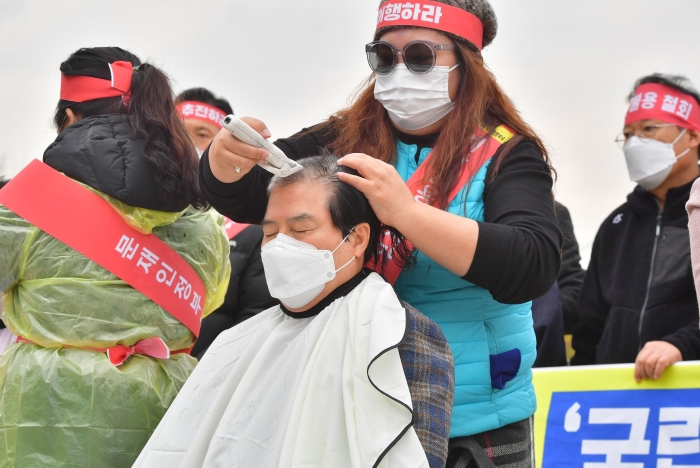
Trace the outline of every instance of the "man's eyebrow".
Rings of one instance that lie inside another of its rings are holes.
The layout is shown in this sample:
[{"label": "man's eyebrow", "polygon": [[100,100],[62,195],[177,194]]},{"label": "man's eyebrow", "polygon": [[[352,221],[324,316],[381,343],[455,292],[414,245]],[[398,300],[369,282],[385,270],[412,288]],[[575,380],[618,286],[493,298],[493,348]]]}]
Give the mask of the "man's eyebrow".
[{"label": "man's eyebrow", "polygon": [[[314,220],[316,219],[312,214],[308,213],[301,213],[286,219],[285,221],[289,223],[307,220]],[[279,224],[276,221],[268,219],[264,219],[261,223],[262,226],[271,225],[275,225]]]},{"label": "man's eyebrow", "polygon": [[308,213],[302,213],[286,219],[286,222],[294,222],[308,220],[314,220],[316,219],[312,214]]}]

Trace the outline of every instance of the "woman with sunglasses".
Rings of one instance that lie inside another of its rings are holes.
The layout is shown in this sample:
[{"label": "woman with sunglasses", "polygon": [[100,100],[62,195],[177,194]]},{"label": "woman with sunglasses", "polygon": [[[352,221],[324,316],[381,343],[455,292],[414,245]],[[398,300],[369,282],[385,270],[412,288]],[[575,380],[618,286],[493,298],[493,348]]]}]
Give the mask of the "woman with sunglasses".
[{"label": "woman with sunglasses", "polygon": [[[448,465],[475,463],[479,466],[533,466],[532,418],[536,405],[531,372],[536,346],[529,302],[549,291],[559,272],[561,238],[554,211],[552,170],[543,142],[523,120],[484,63],[480,50],[494,39],[497,27],[495,14],[486,0],[448,0],[407,3],[382,0],[375,40],[365,48],[373,74],[355,102],[325,122],[276,143],[292,160],[319,153],[319,147],[344,155],[339,164],[358,170],[362,177],[340,174],[341,178],[365,193],[382,223],[397,228],[416,249],[412,268],[387,268],[383,273],[405,300],[442,326],[455,358],[456,384]],[[217,210],[238,222],[260,222],[266,209],[266,187],[271,175],[256,165],[266,153],[221,131],[201,160],[200,174],[204,195]],[[252,118],[246,120],[265,137],[271,136],[264,123]]]}]

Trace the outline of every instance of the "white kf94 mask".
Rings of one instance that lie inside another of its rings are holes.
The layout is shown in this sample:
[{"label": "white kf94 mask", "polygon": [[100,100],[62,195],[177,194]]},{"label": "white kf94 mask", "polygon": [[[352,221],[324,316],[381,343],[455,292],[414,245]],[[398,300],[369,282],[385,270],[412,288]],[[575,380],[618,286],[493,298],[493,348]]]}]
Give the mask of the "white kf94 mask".
[{"label": "white kf94 mask", "polygon": [[623,149],[629,174],[631,180],[647,190],[653,190],[663,183],[670,173],[677,160],[689,152],[690,148],[678,155],[675,154],[674,146],[687,130],[685,128],[671,144],[652,139],[643,140],[636,136],[631,137],[625,144]]},{"label": "white kf94 mask", "polygon": [[263,246],[261,250],[261,257],[264,268],[266,280],[271,296],[278,299],[288,308],[297,309],[307,304],[320,294],[326,283],[334,279],[337,273],[355,260],[354,256],[344,265],[336,270],[332,254],[349,238],[350,232],[333,251],[317,249],[312,245],[298,241],[286,235],[279,233],[274,239]]},{"label": "white kf94 mask", "polygon": [[376,76],[374,96],[384,106],[393,122],[401,128],[411,131],[425,128],[437,122],[448,114],[454,109],[454,105],[449,96],[449,73],[458,67],[436,66],[426,74],[416,74],[410,71],[405,64],[401,63],[396,65],[390,73]]}]

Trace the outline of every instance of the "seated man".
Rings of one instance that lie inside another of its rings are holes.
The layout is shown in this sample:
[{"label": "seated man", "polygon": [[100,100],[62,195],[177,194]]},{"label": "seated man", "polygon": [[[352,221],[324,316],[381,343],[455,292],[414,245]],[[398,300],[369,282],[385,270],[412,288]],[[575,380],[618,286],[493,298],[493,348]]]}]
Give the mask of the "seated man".
[{"label": "seated man", "polygon": [[700,174],[698,167],[698,147],[700,143],[700,95],[692,89],[685,78],[677,76],[651,75],[638,81],[632,95],[623,133],[620,138],[631,179],[638,184],[625,203],[614,211],[603,223],[595,239],[590,264],[579,295],[579,325],[573,335],[573,346],[576,352],[571,364],[636,363],[635,379],[659,378],[668,366],[678,361],[700,359],[700,331],[698,327],[698,303],[692,277],[688,231],[688,217],[685,208],[693,182]]},{"label": "seated man", "polygon": [[[305,169],[287,178],[272,178],[269,189],[269,202],[263,226],[262,258],[270,293],[282,303],[227,331],[215,340],[155,431],[134,466],[151,468],[238,467],[412,467],[445,467],[454,385],[453,361],[445,338],[436,324],[397,298],[393,288],[377,274],[362,268],[367,261],[382,261],[384,248],[380,241],[385,231],[362,193],[337,178],[337,172],[358,173],[337,165],[335,156],[323,156],[299,160]],[[405,259],[410,255],[395,234],[393,254]]]}]

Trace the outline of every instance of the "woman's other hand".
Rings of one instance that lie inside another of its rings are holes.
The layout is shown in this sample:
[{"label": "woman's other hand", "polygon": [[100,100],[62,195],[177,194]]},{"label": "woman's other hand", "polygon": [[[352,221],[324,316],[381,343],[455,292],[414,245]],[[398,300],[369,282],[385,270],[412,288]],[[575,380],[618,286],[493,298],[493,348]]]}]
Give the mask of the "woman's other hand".
[{"label": "woman's other hand", "polygon": [[411,192],[394,167],[370,156],[359,153],[353,153],[341,158],[337,164],[357,170],[362,177],[341,173],[337,174],[340,179],[361,191],[367,198],[380,221],[386,225],[398,228],[406,212],[415,202]]},{"label": "woman's other hand", "polygon": [[362,177],[339,173],[338,177],[364,193],[381,222],[395,228],[417,249],[442,266],[459,276],[463,276],[468,272],[473,260],[479,233],[479,227],[475,221],[452,214],[415,200],[411,192],[394,167],[364,154],[350,154],[340,159],[338,164],[356,169]]},{"label": "woman's other hand", "polygon": [[[267,152],[263,149],[246,144],[236,138],[223,127],[215,137],[209,149],[209,165],[214,176],[220,181],[226,183],[232,183],[238,181],[262,160],[266,158]],[[266,138],[270,138],[271,134],[264,122],[251,117],[240,118]]]}]

